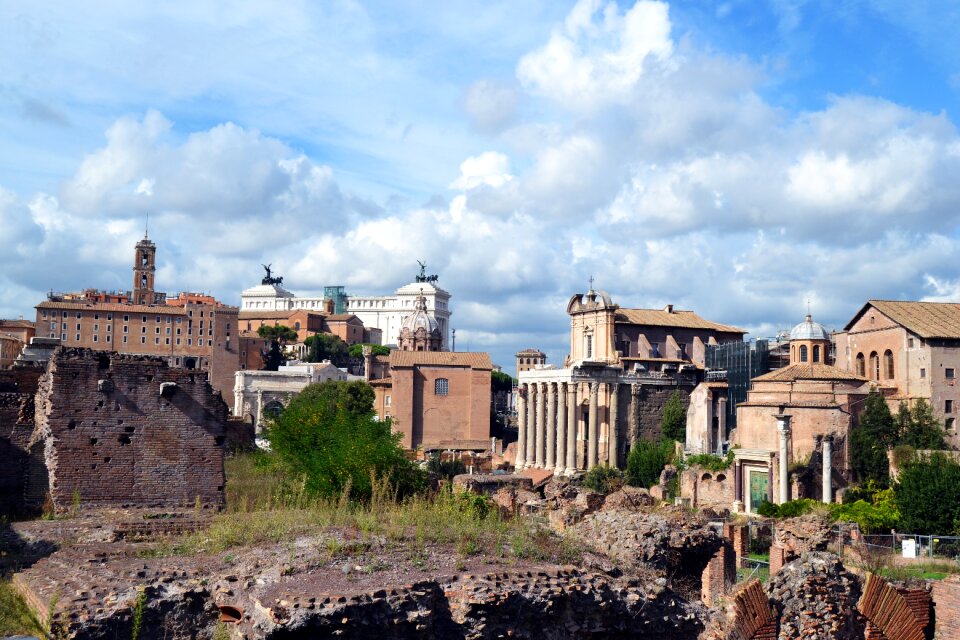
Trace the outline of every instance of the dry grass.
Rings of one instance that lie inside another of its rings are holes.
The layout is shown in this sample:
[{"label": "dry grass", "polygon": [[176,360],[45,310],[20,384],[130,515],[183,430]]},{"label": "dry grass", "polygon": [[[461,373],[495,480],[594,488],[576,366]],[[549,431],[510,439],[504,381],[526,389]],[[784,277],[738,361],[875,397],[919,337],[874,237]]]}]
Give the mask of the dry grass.
[{"label": "dry grass", "polygon": [[387,482],[374,482],[371,500],[365,503],[351,501],[347,492],[335,499],[315,497],[305,492],[303,480],[285,476],[269,457],[259,454],[246,454],[227,460],[226,510],[214,518],[209,528],[164,545],[155,552],[163,555],[205,552],[222,552],[230,548],[284,542],[301,535],[321,536],[330,531],[350,531],[366,541],[375,536],[391,541],[407,543],[418,549],[428,544],[452,544],[463,557],[482,553],[501,557],[574,563],[580,559],[580,548],[572,538],[556,536],[529,518],[503,517],[488,499],[445,489],[434,495],[418,495],[398,501]]},{"label": "dry grass", "polygon": [[44,637],[44,631],[42,626],[19,594],[12,586],[10,582],[4,579],[0,581],[0,636],[23,634]]}]

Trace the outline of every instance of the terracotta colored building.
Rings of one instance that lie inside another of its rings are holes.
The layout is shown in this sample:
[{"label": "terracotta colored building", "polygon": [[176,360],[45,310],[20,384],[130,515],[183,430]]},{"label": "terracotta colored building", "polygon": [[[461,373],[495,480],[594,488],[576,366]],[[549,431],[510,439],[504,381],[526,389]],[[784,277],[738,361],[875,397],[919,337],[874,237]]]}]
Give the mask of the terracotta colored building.
[{"label": "terracotta colored building", "polygon": [[490,447],[491,362],[487,353],[421,351],[398,351],[389,355],[389,377],[369,380],[376,393],[375,408],[381,420],[390,417],[393,421],[394,430],[403,434],[402,445],[409,449],[445,449],[484,450]]},{"label": "terracotta colored building", "polygon": [[334,314],[304,310],[250,311],[239,311],[239,318],[242,330],[255,332],[262,325],[280,325],[287,326],[297,332],[298,342],[302,343],[308,336],[323,333],[335,335],[349,345],[356,344],[364,342],[365,333],[363,324],[357,316],[350,314]]},{"label": "terracotta colored building", "polygon": [[937,418],[944,422],[951,446],[960,447],[960,436],[957,429],[957,416],[960,409],[960,389],[957,385],[960,371],[960,303],[871,300],[862,307],[840,333],[836,334],[836,364],[842,369],[870,379],[884,394],[892,411],[896,411],[901,401],[912,404],[919,399],[928,400]]},{"label": "terracotta colored building", "polygon": [[[789,365],[752,379],[746,402],[737,405],[737,427],[728,435],[734,455],[732,469],[714,473],[693,466],[681,476],[681,495],[691,500],[692,505],[752,512],[764,501],[779,503],[806,497],[832,503],[836,490],[844,487],[850,477],[849,435],[871,385],[866,378],[823,362],[831,343],[828,331],[808,316],[804,322],[795,326],[791,332]],[[710,409],[698,404],[711,401],[710,389],[701,389],[717,383],[703,383],[693,395],[687,421],[687,450],[695,452],[714,450],[718,438],[723,440],[723,431],[714,431],[704,416],[710,416]]]},{"label": "terracotta colored building", "polygon": [[517,376],[523,371],[527,371],[546,364],[546,354],[537,349],[530,348],[519,351],[516,355]]},{"label": "terracotta colored building", "polygon": [[221,392],[228,403],[233,403],[234,375],[240,365],[237,308],[225,305],[204,294],[185,293],[173,299],[154,291],[155,245],[146,238],[136,244],[134,267],[134,288],[128,299],[136,302],[99,302],[97,297],[51,295],[50,299],[36,306],[37,336],[59,338],[64,347],[78,347],[110,351],[126,354],[162,356],[170,366],[206,371],[213,389]]},{"label": "terracotta colored building", "polygon": [[20,319],[14,320],[0,320],[0,369],[10,367],[25,344],[29,344],[31,338],[35,337],[35,322]]}]

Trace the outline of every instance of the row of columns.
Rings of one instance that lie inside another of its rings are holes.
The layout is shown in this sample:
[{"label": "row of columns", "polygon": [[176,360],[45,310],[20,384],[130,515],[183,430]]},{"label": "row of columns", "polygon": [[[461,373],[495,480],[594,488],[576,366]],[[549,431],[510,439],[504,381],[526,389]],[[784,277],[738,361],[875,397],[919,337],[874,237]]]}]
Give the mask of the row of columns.
[{"label": "row of columns", "polygon": [[[549,468],[560,474],[572,474],[579,468],[591,469],[599,463],[600,395],[608,396],[608,445],[605,463],[616,467],[619,444],[617,427],[619,400],[619,384],[594,382],[587,383],[589,404],[585,434],[578,429],[580,423],[578,410],[584,398],[580,396],[580,382],[536,382],[520,384],[517,409],[518,421],[518,439],[515,466],[518,470],[526,468]],[[585,436],[587,441],[585,458],[578,467],[577,444]],[[636,411],[631,411],[631,433],[636,432],[633,427]]]},{"label": "row of columns", "polygon": [[[775,416],[777,423],[777,428],[779,439],[779,460],[778,464],[779,474],[779,503],[789,502],[788,467],[788,460],[789,442],[791,434],[790,415],[781,413]],[[821,456],[822,460],[821,487],[822,501],[828,504],[832,502],[832,451],[833,435],[828,435],[816,437],[822,444]]]}]

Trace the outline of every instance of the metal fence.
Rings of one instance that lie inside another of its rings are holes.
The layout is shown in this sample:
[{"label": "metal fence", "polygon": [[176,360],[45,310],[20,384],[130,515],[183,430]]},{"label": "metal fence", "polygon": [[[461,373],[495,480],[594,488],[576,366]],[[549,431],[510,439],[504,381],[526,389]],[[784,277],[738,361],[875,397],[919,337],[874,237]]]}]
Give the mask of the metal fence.
[{"label": "metal fence", "polygon": [[869,549],[880,552],[887,550],[892,554],[921,558],[960,560],[960,536],[928,535],[896,533],[892,534],[871,534],[862,536],[862,543]]}]

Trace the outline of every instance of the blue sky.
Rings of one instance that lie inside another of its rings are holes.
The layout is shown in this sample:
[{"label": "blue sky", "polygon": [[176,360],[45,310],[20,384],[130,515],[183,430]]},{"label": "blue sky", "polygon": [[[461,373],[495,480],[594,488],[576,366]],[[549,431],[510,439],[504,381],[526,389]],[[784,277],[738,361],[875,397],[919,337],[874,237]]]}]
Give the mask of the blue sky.
[{"label": "blue sky", "polygon": [[592,276],[624,307],[676,305],[763,335],[801,320],[809,297],[816,318],[840,328],[868,297],[956,300],[960,291],[958,100],[960,96],[960,9],[947,2],[741,0],[616,3],[583,2],[447,2],[0,3],[0,317],[28,316],[47,289],[128,288],[130,252],[148,214],[160,252],[159,286],[168,290],[205,290],[236,304],[240,290],[258,281],[261,262],[272,262],[294,290],[306,293],[337,283],[356,293],[384,293],[408,282],[423,258],[451,293],[459,348],[486,350],[508,367],[516,349],[539,346],[557,363],[567,354],[565,301]]}]

